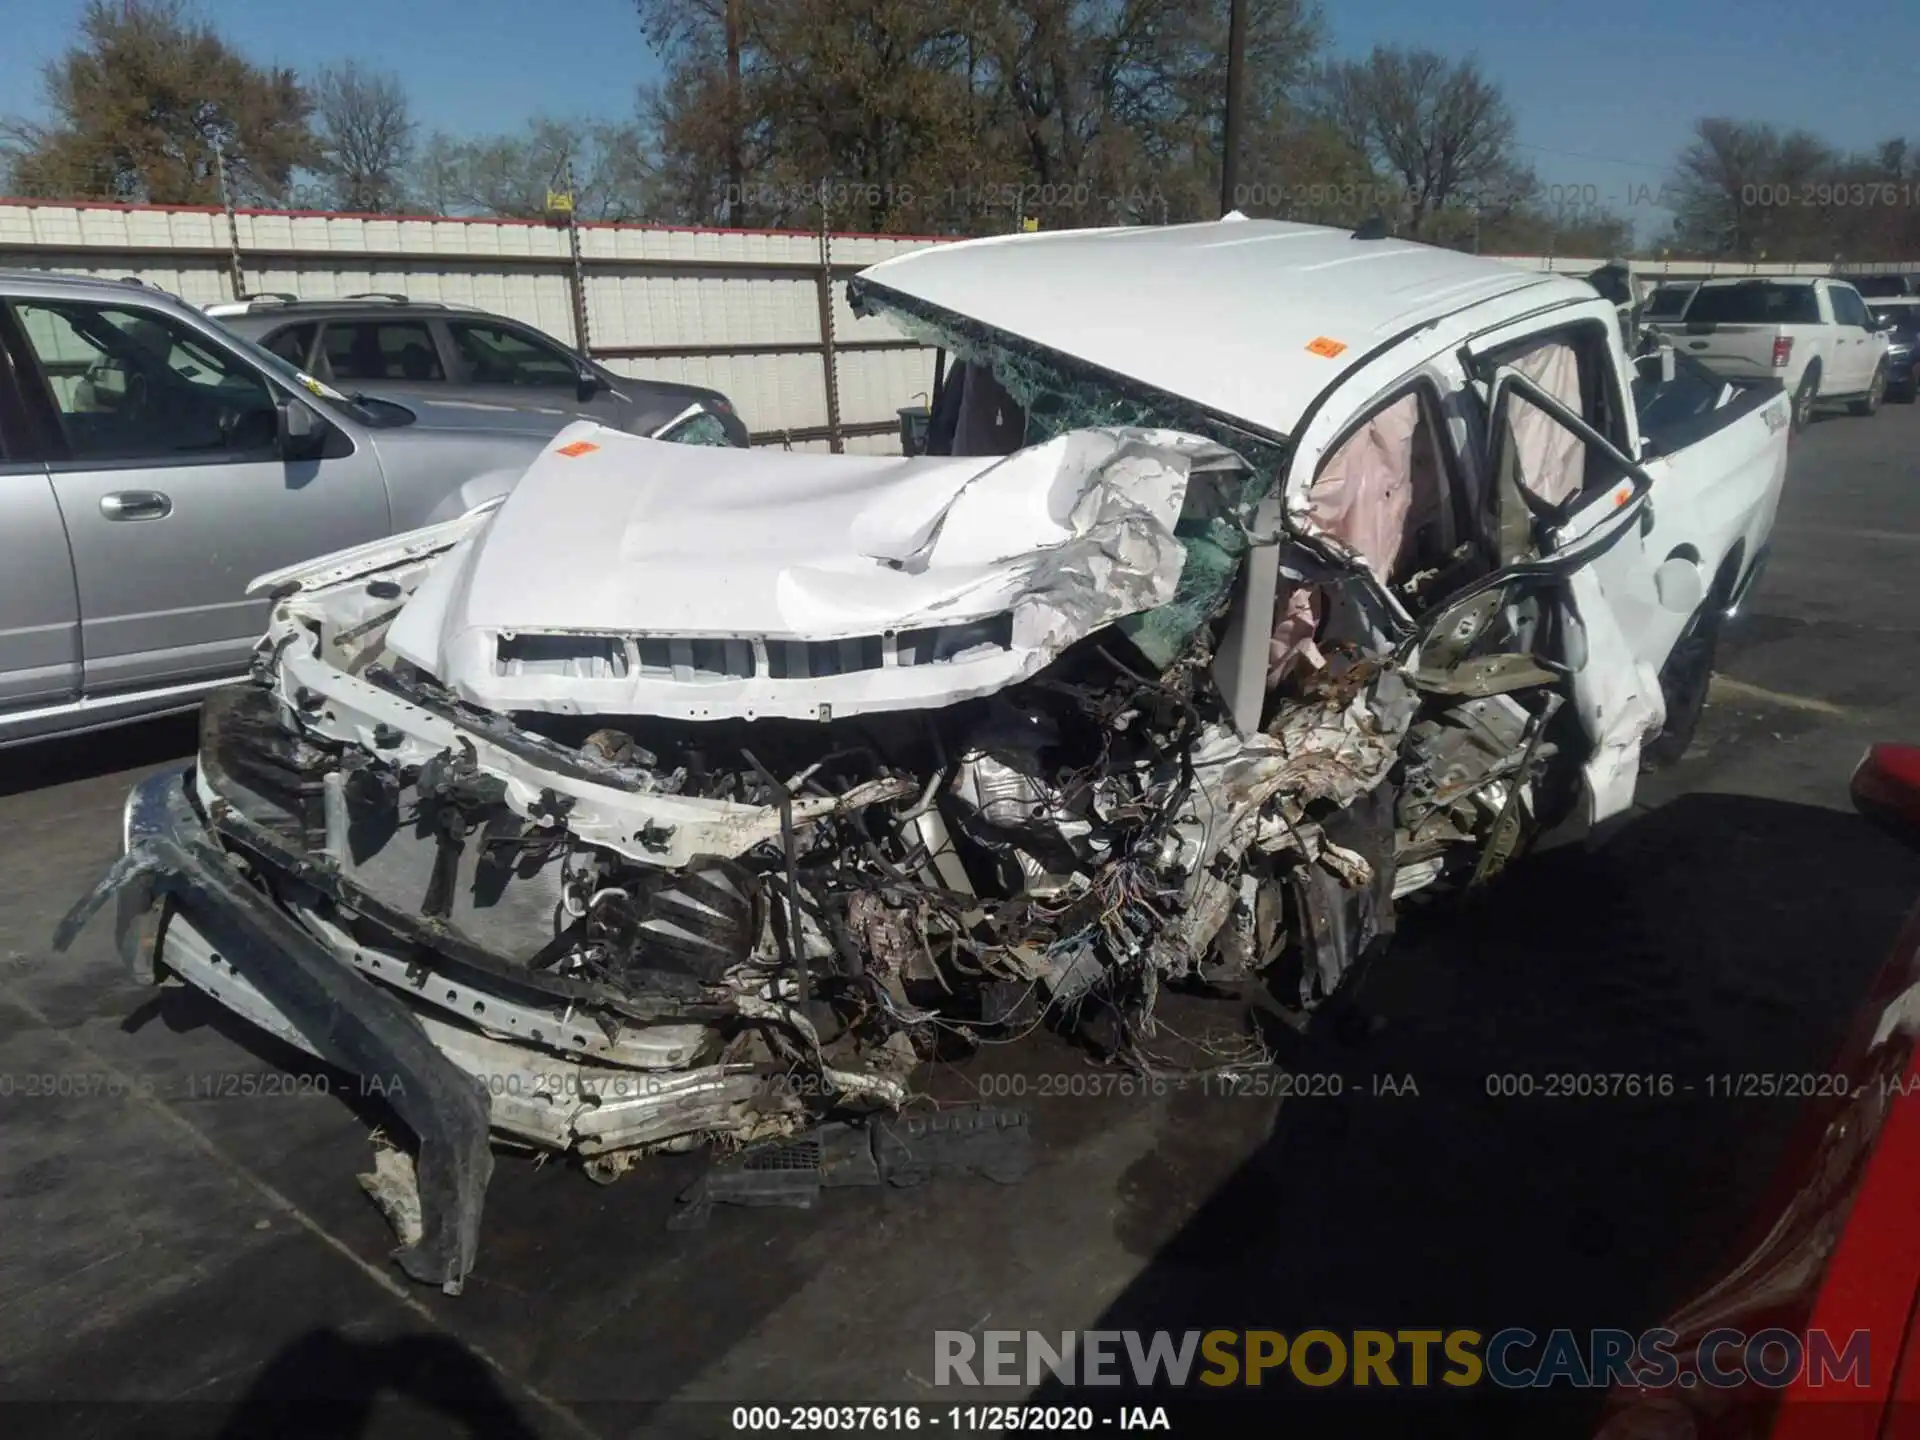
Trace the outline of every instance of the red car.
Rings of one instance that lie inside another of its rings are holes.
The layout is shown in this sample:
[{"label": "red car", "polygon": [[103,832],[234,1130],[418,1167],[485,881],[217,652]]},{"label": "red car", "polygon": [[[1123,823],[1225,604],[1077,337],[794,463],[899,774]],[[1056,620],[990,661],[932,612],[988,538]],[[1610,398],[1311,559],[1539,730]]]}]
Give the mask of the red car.
[{"label": "red car", "polygon": [[[1920,1440],[1920,1147],[1920,939],[1920,909],[1909,917],[1831,1071],[1850,1080],[1810,1103],[1742,1261],[1663,1323],[1676,1365],[1661,1384],[1614,1388],[1595,1440],[1719,1440],[1764,1436],[1771,1440]],[[1853,776],[1852,797],[1862,813],[1920,841],[1920,747],[1883,745],[1872,748]],[[1775,1375],[1773,1386],[1744,1376],[1748,1370]],[[1770,1331],[1794,1344],[1756,1338]]]}]

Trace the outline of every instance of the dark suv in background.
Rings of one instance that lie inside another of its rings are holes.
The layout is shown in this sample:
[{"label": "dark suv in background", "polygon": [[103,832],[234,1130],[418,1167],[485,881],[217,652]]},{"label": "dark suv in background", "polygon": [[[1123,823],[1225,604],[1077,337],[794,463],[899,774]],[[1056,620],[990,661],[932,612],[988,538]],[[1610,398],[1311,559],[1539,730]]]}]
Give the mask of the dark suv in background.
[{"label": "dark suv in background", "polygon": [[1888,336],[1887,398],[1911,403],[1920,389],[1920,297],[1906,299],[1877,299],[1868,302],[1873,314]]},{"label": "dark suv in background", "polygon": [[1920,275],[1901,273],[1846,276],[1840,277],[1852,285],[1867,300],[1908,298],[1920,296]]},{"label": "dark suv in background", "polygon": [[277,295],[208,306],[208,317],[337,388],[405,400],[460,401],[562,412],[634,433],[683,442],[746,447],[749,431],[725,396],[707,388],[617,375],[527,324],[483,311],[391,295],[360,295],[337,300],[306,300]]}]

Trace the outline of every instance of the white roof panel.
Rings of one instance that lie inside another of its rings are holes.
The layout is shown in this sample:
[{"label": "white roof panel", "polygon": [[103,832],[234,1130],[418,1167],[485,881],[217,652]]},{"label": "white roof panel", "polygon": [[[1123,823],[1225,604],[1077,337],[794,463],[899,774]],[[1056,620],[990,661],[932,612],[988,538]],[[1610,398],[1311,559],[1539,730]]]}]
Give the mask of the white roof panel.
[{"label": "white roof panel", "polygon": [[1503,296],[1529,291],[1540,304],[1593,297],[1584,282],[1529,271],[1495,260],[1397,240],[1357,240],[1344,230],[1282,222],[1234,219],[1183,226],[1122,228],[1001,236],[930,247],[889,259],[862,272],[859,282],[891,290],[1276,433],[1288,434],[1317,396],[1379,344],[1418,325]]}]

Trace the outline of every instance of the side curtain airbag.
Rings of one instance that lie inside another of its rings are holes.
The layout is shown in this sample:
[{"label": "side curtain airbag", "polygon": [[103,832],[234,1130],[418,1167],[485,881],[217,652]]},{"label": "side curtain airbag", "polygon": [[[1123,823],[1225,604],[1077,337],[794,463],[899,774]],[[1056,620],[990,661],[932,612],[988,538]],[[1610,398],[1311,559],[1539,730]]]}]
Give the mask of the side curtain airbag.
[{"label": "side curtain airbag", "polygon": [[[1584,466],[1584,441],[1518,394],[1510,397],[1508,410],[1522,483],[1535,495],[1553,505],[1563,504],[1581,489]],[[1577,414],[1583,409],[1577,351],[1565,341],[1550,341],[1531,348],[1512,362],[1514,368]]]}]

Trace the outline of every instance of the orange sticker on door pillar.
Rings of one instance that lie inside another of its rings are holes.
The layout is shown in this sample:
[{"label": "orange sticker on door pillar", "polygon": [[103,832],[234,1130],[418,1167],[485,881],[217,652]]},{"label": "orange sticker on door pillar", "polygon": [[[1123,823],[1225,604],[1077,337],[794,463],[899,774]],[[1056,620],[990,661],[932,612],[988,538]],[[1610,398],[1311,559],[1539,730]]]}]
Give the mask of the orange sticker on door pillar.
[{"label": "orange sticker on door pillar", "polygon": [[1346,344],[1328,337],[1321,336],[1309,342],[1305,348],[1311,353],[1326,358],[1336,358],[1348,348]]}]

